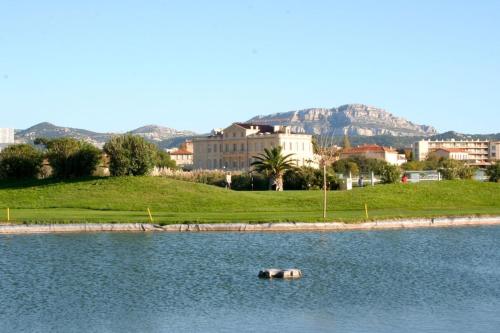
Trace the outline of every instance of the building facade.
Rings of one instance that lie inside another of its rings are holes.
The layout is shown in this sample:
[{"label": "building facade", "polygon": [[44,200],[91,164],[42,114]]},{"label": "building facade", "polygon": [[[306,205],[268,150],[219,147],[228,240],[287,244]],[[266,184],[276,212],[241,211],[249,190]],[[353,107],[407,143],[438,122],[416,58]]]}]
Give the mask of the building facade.
[{"label": "building facade", "polygon": [[317,160],[315,157],[312,144],[312,136],[307,134],[300,134],[292,133],[289,127],[239,123],[235,123],[224,129],[217,129],[212,131],[211,135],[204,137],[198,137],[193,139],[193,149],[194,169],[247,170],[251,168],[251,163],[255,160],[254,156],[264,153],[265,148],[271,149],[275,147],[281,146],[285,155],[291,154],[294,161],[297,166],[308,166],[317,167]]},{"label": "building facade", "polygon": [[489,143],[489,158],[490,162],[496,161],[500,160],[500,141],[493,141]]},{"label": "building facade", "polygon": [[[440,149],[450,149],[467,153],[468,157],[467,162],[470,165],[482,166],[491,164],[489,160],[498,158],[498,151],[497,145],[493,142],[482,140],[456,140],[453,139],[449,140],[436,140],[438,141],[424,140],[413,143],[413,155],[415,160],[421,161],[426,160],[430,153],[432,153]],[[493,158],[492,150],[496,148],[495,153],[496,158]]]},{"label": "building facade", "polygon": [[361,157],[373,159],[378,159],[383,160],[390,164],[395,165],[400,165],[407,162],[404,154],[400,154],[395,150],[389,147],[385,147],[377,145],[363,145],[355,147],[344,149],[340,154],[340,159],[346,159],[352,157]]},{"label": "building facade", "polygon": [[14,129],[10,128],[0,128],[0,151],[7,146],[15,143],[14,134]]},{"label": "building facade", "polygon": [[193,167],[193,143],[191,140],[187,140],[178,147],[180,148],[172,149],[167,151],[170,155],[171,159],[176,162],[176,165],[186,170],[191,170]]},{"label": "building facade", "polygon": [[439,158],[453,159],[456,160],[468,161],[470,158],[469,159],[469,154],[464,149],[456,148],[439,148],[430,153]]}]

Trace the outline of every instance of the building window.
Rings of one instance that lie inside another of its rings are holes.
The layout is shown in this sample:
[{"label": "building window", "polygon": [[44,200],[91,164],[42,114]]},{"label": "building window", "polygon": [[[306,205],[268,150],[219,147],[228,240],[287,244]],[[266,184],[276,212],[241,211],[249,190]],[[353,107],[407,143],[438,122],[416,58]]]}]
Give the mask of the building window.
[{"label": "building window", "polygon": [[237,161],[233,161],[233,168],[236,169],[237,169],[238,165],[237,166]]},{"label": "building window", "polygon": [[293,143],[291,142],[289,142],[289,150],[292,151],[292,147]]},{"label": "building window", "polygon": [[225,152],[229,152],[229,148],[228,144],[225,144]]},{"label": "building window", "polygon": [[245,151],[245,145],[243,142],[241,145],[241,150],[242,152]]},{"label": "building window", "polygon": [[233,152],[236,152],[237,150],[237,144],[233,144]]},{"label": "building window", "polygon": [[213,166],[215,170],[217,167],[217,161],[215,158],[213,161]]},{"label": "building window", "polygon": [[232,135],[234,137],[236,137],[236,132],[233,132]]},{"label": "building window", "polygon": [[213,151],[216,152],[217,152],[217,144],[214,144],[213,147]]}]

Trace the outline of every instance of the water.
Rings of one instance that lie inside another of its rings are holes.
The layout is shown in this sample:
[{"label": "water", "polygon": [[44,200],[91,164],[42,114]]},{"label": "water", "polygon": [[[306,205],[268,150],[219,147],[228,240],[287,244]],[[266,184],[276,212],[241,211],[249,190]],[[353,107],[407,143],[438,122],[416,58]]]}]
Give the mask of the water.
[{"label": "water", "polygon": [[[500,332],[500,227],[328,233],[226,233],[158,234],[124,233],[28,235],[0,236],[0,332],[302,332]],[[267,267],[297,267],[303,270],[304,278],[293,281],[257,279],[258,270]]]}]

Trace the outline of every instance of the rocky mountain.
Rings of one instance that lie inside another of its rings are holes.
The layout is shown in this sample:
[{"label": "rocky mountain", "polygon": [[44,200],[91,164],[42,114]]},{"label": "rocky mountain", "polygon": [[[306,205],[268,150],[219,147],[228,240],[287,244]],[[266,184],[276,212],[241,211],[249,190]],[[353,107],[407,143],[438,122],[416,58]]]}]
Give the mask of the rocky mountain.
[{"label": "rocky mountain", "polygon": [[[15,135],[16,142],[32,142],[37,138],[43,137],[48,138],[70,137],[88,142],[98,147],[102,147],[112,136],[120,133],[100,133],[81,129],[66,127],[61,127],[47,122],[43,122],[24,130],[16,130]],[[141,136],[163,148],[170,148],[177,143],[193,136],[195,132],[184,131],[153,125],[149,125],[127,132],[128,133]]]},{"label": "rocky mountain", "polygon": [[429,136],[437,134],[437,131],[431,126],[415,124],[403,118],[397,117],[390,113],[382,109],[361,104],[349,104],[334,108],[329,109],[323,108],[314,108],[297,111],[293,111],[254,117],[247,122],[272,125],[286,125],[291,126],[293,131],[319,135],[328,135],[341,136],[345,134],[352,136],[372,136],[381,135],[404,136]]}]

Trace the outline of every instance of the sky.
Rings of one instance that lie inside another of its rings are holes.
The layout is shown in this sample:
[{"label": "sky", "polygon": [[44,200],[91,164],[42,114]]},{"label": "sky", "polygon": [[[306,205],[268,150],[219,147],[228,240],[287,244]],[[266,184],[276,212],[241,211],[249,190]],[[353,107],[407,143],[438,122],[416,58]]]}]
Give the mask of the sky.
[{"label": "sky", "polygon": [[360,103],[379,107],[416,123],[432,125],[441,132],[452,130],[467,133],[500,133],[500,1],[313,1],[224,1],[96,0],[76,1],[0,0],[0,127],[26,128],[43,121],[101,132],[123,132],[148,124],[204,132],[258,115],[317,107],[331,108],[350,103]]}]

